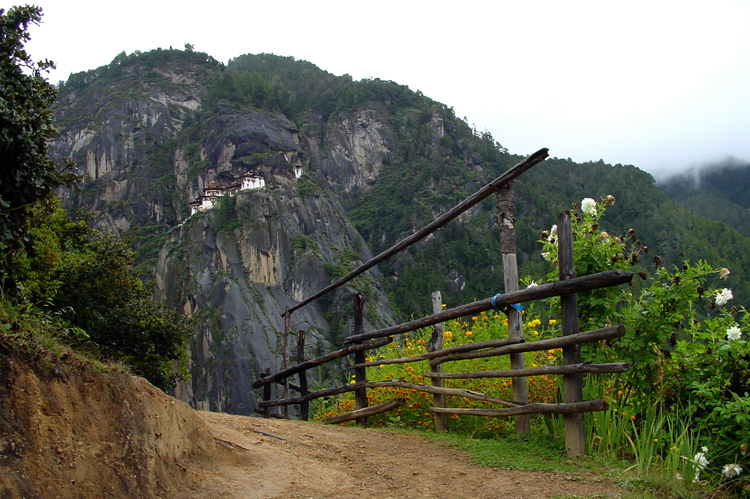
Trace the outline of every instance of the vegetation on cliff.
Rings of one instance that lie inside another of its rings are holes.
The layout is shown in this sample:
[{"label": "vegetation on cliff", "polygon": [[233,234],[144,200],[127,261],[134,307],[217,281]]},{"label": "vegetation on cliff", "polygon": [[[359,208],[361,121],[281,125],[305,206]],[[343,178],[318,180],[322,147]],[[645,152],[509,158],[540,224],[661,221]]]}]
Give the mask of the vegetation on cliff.
[{"label": "vegetation on cliff", "polygon": [[0,9],[0,67],[3,83],[0,96],[2,168],[0,199],[0,260],[2,276],[0,291],[2,323],[0,332],[4,337],[24,340],[37,335],[45,335],[98,356],[124,361],[156,385],[167,389],[175,379],[174,362],[186,360],[189,325],[173,312],[161,309],[136,274],[129,242],[110,234],[104,234],[89,227],[84,219],[74,222],[60,206],[60,201],[52,195],[53,188],[75,181],[75,176],[58,169],[47,153],[47,141],[57,133],[51,123],[51,106],[56,92],[43,77],[42,71],[51,66],[50,62],[34,64],[24,50],[28,25],[41,20],[41,10],[36,7],[16,7],[6,14]]}]

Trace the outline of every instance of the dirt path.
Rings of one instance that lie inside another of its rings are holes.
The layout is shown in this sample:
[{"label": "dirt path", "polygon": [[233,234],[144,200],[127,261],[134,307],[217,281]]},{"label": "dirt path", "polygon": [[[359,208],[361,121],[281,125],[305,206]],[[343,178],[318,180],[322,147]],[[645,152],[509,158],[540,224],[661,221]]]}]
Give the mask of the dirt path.
[{"label": "dirt path", "polygon": [[450,499],[509,498],[528,499],[558,497],[621,497],[621,490],[605,477],[582,473],[529,472],[477,467],[468,464],[467,456],[458,450],[424,438],[384,431],[326,426],[295,421],[270,420],[205,412],[200,412],[199,417],[206,422],[217,441],[228,450],[226,458],[187,470],[197,482],[196,497],[217,497],[254,499],[289,498],[315,499],[324,498],[443,498]]}]

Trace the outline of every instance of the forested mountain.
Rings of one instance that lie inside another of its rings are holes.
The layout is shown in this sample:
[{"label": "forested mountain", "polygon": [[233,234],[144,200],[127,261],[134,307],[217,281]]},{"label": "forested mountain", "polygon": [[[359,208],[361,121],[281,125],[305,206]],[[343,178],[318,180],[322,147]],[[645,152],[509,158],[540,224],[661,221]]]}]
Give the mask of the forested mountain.
[{"label": "forested mountain", "polygon": [[[267,368],[279,369],[283,311],[365,260],[422,227],[522,159],[507,152],[489,133],[477,133],[448,106],[394,82],[332,75],[305,61],[265,54],[239,56],[224,66],[202,52],[159,49],[148,53],[120,54],[107,66],[71,76],[61,87],[55,116],[61,133],[52,148],[57,157],[73,157],[86,180],[81,192],[65,192],[67,208],[93,211],[92,219],[101,229],[138,235],[139,260],[144,277],[155,282],[157,295],[195,320],[191,384],[178,387],[178,395],[195,406],[220,411],[248,413],[256,407],[247,387]],[[648,250],[638,264],[647,268],[658,254],[664,266],[702,258],[732,271],[730,282],[740,305],[750,297],[749,240],[727,225],[699,216],[666,197],[650,175],[633,166],[581,163],[552,157],[515,181],[520,274],[539,279],[549,270],[537,240],[554,224],[556,215],[584,197],[616,197],[603,222],[611,235],[624,235],[631,227]],[[361,277],[347,289],[302,309],[291,328],[312,330],[313,349],[340,342],[349,331],[350,296],[355,289],[367,295],[367,328],[426,313],[432,291],[441,290],[451,306],[502,291],[502,262],[494,203],[490,198],[409,251]],[[217,198],[215,208],[191,214],[190,204],[212,189],[229,190],[246,176],[257,180],[256,187]]]},{"label": "forested mountain", "polygon": [[661,181],[658,186],[664,190],[669,197],[699,215],[723,222],[735,228],[746,236],[750,236],[750,163],[729,158],[724,161],[689,170]]}]

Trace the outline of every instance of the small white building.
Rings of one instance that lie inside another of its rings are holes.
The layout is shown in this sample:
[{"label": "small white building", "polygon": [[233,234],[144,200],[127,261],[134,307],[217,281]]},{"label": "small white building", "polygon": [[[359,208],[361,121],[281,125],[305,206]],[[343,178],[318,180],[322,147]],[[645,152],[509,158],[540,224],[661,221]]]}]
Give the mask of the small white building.
[{"label": "small white building", "polygon": [[253,174],[249,172],[243,176],[241,180],[242,180],[240,190],[261,189],[265,187],[265,180],[261,175],[257,174]]},{"label": "small white building", "polygon": [[219,187],[215,181],[211,181],[205,189],[203,193],[197,200],[190,203],[191,211],[191,216],[200,211],[204,211],[214,207],[218,198],[224,194],[225,190]]},{"label": "small white building", "polygon": [[261,189],[265,187],[265,180],[260,174],[248,172],[237,180],[240,180],[226,189],[219,187],[218,183],[214,181],[210,182],[198,199],[190,203],[191,212],[191,216],[200,211],[204,211],[216,207],[217,199],[226,193],[231,196],[235,195],[238,191],[246,190]]}]

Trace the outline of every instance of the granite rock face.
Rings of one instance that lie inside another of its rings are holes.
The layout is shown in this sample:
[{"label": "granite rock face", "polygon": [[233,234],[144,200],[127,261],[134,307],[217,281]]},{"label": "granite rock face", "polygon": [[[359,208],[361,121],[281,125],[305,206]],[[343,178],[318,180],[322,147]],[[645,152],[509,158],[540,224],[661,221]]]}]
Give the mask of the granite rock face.
[{"label": "granite rock face", "polygon": [[[195,320],[189,382],[178,385],[174,394],[196,408],[242,414],[253,413],[257,404],[250,386],[267,367],[276,372],[282,365],[284,310],[326,286],[337,272],[354,267],[371,256],[366,244],[350,223],[334,191],[364,189],[373,182],[390,151],[393,133],[376,110],[366,107],[321,121],[316,133],[304,134],[282,113],[217,104],[207,113],[206,106],[211,83],[220,76],[222,69],[209,61],[203,65],[178,61],[161,67],[146,78],[131,67],[115,85],[94,80],[63,93],[56,111],[60,135],[51,148],[54,156],[72,158],[85,179],[81,192],[62,192],[67,206],[92,212],[91,220],[98,228],[119,234],[135,230],[144,245],[152,244],[151,253],[143,250],[143,267],[151,270],[157,298]],[[374,270],[355,280],[352,285],[295,312],[291,322],[290,351],[294,351],[297,329],[307,329],[308,357],[339,342],[346,333],[354,290],[367,294],[366,329],[393,324],[393,313],[384,294],[379,273]],[[263,187],[240,191],[217,200],[215,207],[191,215],[190,204],[211,188],[228,189],[248,172],[263,180]]]}]

